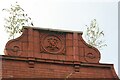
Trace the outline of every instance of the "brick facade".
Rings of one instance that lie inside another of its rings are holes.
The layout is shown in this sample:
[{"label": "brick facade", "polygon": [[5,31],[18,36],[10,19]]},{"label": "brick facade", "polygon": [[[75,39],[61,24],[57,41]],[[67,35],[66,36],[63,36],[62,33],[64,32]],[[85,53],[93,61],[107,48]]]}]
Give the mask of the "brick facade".
[{"label": "brick facade", "polygon": [[95,48],[85,43],[85,42],[82,37],[82,32],[77,32],[49,29],[35,28],[27,27],[25,28],[24,29],[23,34],[18,38],[8,41],[5,47],[5,55],[1,56],[2,64],[2,77],[5,78],[65,78],[63,79],[68,78],[118,78],[114,70],[113,64],[105,64],[99,63],[100,57],[100,52]]}]

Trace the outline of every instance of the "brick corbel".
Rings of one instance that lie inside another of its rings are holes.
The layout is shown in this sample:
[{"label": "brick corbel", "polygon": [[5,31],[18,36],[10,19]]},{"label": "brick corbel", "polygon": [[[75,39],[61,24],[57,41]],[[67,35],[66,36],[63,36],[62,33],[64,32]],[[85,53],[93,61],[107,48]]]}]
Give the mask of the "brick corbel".
[{"label": "brick corbel", "polygon": [[35,60],[35,58],[28,58],[28,64],[29,68],[34,68]]},{"label": "brick corbel", "polygon": [[81,66],[77,64],[77,66],[75,63],[74,67],[74,71],[77,72],[79,72],[80,67]]}]

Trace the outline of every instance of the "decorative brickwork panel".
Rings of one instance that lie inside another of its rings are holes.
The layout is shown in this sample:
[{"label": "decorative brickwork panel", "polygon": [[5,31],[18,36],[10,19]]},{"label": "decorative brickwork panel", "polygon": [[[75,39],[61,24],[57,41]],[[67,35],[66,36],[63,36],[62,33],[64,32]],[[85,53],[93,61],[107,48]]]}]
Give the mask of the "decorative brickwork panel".
[{"label": "decorative brickwork panel", "polygon": [[89,45],[85,42],[80,34],[79,33],[79,37],[78,42],[79,40],[78,44],[79,48],[80,60],[81,62],[94,63],[99,63],[100,59],[100,52],[98,51],[99,50]]},{"label": "decorative brickwork panel", "polygon": [[8,41],[8,43],[6,45],[4,53],[5,51],[5,55],[14,56],[27,56],[26,51],[27,53],[28,44],[27,46],[28,42],[28,38],[27,35],[28,37],[27,33],[28,31],[29,30],[25,29],[22,35],[19,37],[15,39]]}]

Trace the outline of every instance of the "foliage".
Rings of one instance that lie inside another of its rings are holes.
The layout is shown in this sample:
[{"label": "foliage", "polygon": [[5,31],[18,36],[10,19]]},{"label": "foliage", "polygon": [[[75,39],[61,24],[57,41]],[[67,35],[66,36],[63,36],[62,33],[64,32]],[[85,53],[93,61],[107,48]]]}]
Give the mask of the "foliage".
[{"label": "foliage", "polygon": [[17,1],[15,5],[10,5],[12,6],[8,9],[3,9],[3,11],[5,11],[10,15],[6,18],[4,18],[5,22],[4,26],[5,28],[5,29],[9,35],[9,40],[12,36],[13,40],[16,34],[20,34],[22,32],[23,26],[26,26],[24,25],[29,26],[33,26],[33,24],[30,17],[28,17],[28,15],[24,13],[24,11],[18,3],[17,4]]},{"label": "foliage", "polygon": [[103,31],[100,31],[100,30],[97,23],[96,19],[95,18],[94,20],[92,20],[90,25],[89,28],[86,24],[87,28],[87,29],[85,33],[85,39],[86,39],[88,44],[97,48],[100,49],[105,46],[107,46],[102,39],[102,38],[104,35]]}]

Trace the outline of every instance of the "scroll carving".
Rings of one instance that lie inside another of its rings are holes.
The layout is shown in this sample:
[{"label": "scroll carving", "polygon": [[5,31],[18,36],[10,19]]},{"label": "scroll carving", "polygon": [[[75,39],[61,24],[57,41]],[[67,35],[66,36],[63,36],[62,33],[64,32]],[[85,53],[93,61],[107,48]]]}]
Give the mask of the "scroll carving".
[{"label": "scroll carving", "polygon": [[95,49],[91,49],[91,47],[89,50],[89,48],[85,50],[85,59],[86,61],[91,63],[95,63],[99,62],[100,58],[99,52],[98,54],[97,51]]}]

